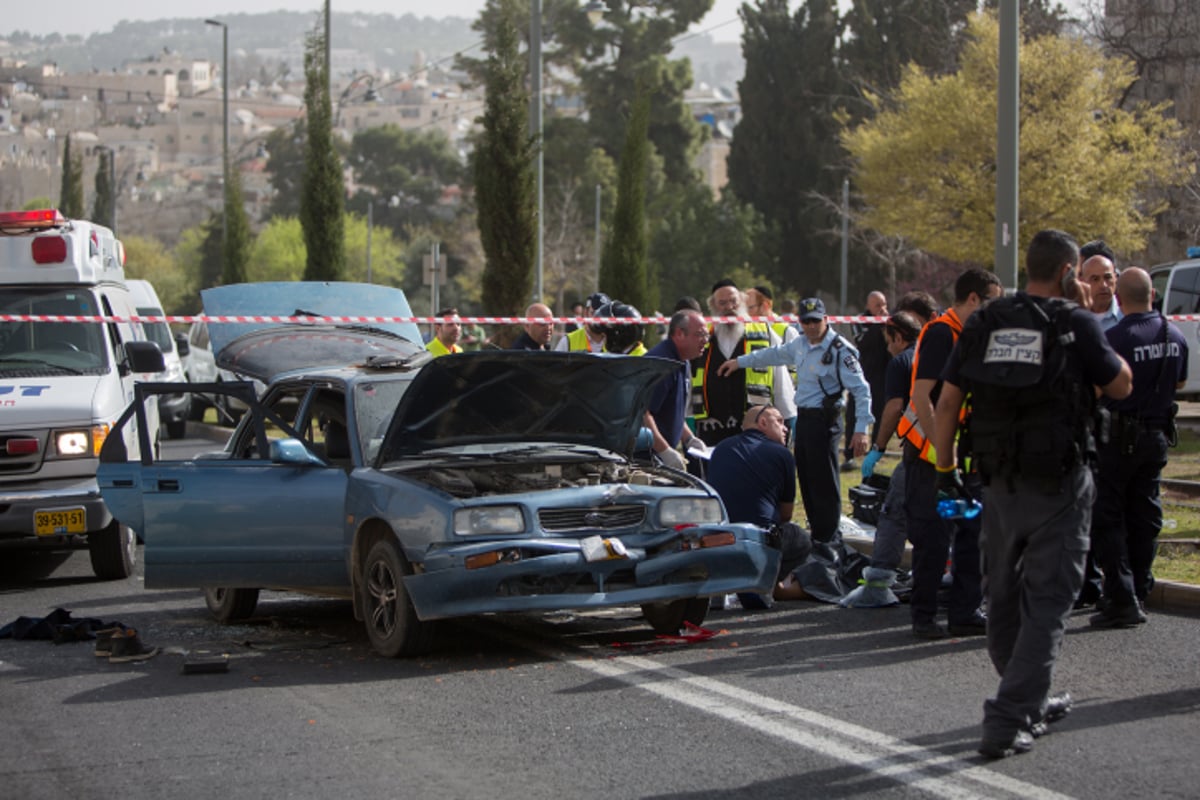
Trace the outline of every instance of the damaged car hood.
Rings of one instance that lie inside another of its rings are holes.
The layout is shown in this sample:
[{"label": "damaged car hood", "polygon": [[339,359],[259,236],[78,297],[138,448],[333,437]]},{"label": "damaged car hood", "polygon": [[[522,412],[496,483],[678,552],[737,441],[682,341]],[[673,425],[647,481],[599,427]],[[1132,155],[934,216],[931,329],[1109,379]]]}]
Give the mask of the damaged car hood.
[{"label": "damaged car hood", "polygon": [[486,351],[440,357],[425,365],[399,404],[380,450],[379,464],[443,448],[485,444],[553,442],[594,446],[629,456],[653,389],[663,379],[685,368],[681,362],[651,357],[612,357],[578,353],[515,351]]},{"label": "damaged car hood", "polygon": [[[209,322],[208,329],[216,364],[221,368],[268,383],[281,373],[303,368],[367,363],[371,361],[416,365],[427,359],[417,324],[410,322],[329,322],[299,323],[258,319],[234,322]],[[227,285],[201,291],[205,315],[217,317],[412,317],[411,309],[402,290],[370,284],[330,282],[267,282]]]}]

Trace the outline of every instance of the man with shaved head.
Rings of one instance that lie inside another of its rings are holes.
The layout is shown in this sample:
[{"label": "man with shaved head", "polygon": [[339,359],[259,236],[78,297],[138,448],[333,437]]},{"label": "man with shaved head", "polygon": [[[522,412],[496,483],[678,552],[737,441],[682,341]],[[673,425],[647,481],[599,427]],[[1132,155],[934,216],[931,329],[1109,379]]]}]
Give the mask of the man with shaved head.
[{"label": "man with shaved head", "polygon": [[1125,317],[1105,333],[1113,349],[1129,363],[1133,373],[1133,393],[1121,400],[1104,399],[1112,419],[1109,441],[1099,448],[1097,498],[1093,511],[1092,550],[1104,574],[1103,601],[1089,621],[1094,627],[1127,628],[1147,622],[1143,604],[1153,583],[1151,570],[1161,525],[1160,474],[1167,461],[1167,447],[1174,442],[1175,393],[1187,376],[1188,347],[1183,333],[1152,307],[1154,293],[1148,273],[1132,266],[1123,271],[1115,286]]},{"label": "man with shaved head", "polygon": [[1083,245],[1080,249],[1081,264],[1079,279],[1088,289],[1090,296],[1090,308],[1097,316],[1102,330],[1107,331],[1119,322],[1123,316],[1122,308],[1115,295],[1117,276],[1115,255],[1109,246],[1100,239]]},{"label": "man with shaved head", "polygon": [[553,314],[549,307],[540,303],[533,303],[526,309],[524,315],[529,320],[523,324],[524,331],[513,343],[510,349],[529,350],[549,350],[554,327],[552,320]]}]

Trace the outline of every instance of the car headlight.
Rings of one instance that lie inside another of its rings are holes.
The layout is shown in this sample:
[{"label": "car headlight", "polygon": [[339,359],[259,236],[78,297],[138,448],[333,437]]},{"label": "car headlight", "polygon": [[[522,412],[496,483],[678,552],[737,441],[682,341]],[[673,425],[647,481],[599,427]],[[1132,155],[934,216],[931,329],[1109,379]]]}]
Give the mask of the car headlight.
[{"label": "car headlight", "polygon": [[57,455],[61,457],[98,457],[100,449],[108,435],[109,425],[98,425],[88,429],[80,429],[59,431],[54,434],[54,441]]},{"label": "car headlight", "polygon": [[521,533],[525,531],[525,522],[522,510],[519,506],[508,505],[504,506],[482,506],[456,510],[454,516],[454,532],[458,535],[488,535]]},{"label": "car headlight", "polygon": [[664,499],[659,504],[658,516],[661,527],[673,527],[681,525],[694,525],[715,524],[723,522],[723,511],[720,503],[716,498],[706,497],[678,497]]}]

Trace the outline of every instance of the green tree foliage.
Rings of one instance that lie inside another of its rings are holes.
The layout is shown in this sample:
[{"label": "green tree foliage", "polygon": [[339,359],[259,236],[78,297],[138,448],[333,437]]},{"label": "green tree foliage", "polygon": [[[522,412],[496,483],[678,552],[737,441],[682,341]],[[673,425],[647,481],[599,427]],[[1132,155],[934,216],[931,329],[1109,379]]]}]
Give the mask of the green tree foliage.
[{"label": "green tree foliage", "polygon": [[68,134],[65,138],[63,154],[59,209],[65,217],[75,219],[84,219],[86,214],[84,199],[82,167],[82,155],[72,153],[71,146],[71,138]]},{"label": "green tree foliage", "polygon": [[349,160],[354,169],[356,182],[367,190],[356,194],[348,205],[354,211],[365,215],[368,200],[373,201],[375,224],[388,226],[399,232],[409,232],[416,226],[428,225],[438,219],[442,194],[446,188],[463,180],[464,170],[461,160],[452,143],[440,129],[406,130],[392,124],[362,130],[354,136],[350,148]]},{"label": "green tree foliage", "polygon": [[201,308],[199,291],[201,287],[205,247],[209,244],[209,236],[212,217],[209,222],[182,231],[173,253],[175,266],[186,289],[183,293],[179,306],[176,310],[180,313],[197,313]]},{"label": "green tree foliage", "polygon": [[761,266],[775,285],[796,287],[807,293],[838,284],[839,245],[833,233],[839,229],[839,220],[824,198],[838,197],[844,172],[839,166],[845,160],[837,140],[839,128],[833,115],[846,85],[838,70],[837,45],[840,30],[834,0],[806,0],[792,16],[785,0],[760,0],[755,6],[743,5],[745,76],[739,85],[743,117],[737,127],[728,160],[729,187],[738,198],[755,206],[778,234],[779,251],[768,255]]},{"label": "green tree foliage", "polygon": [[658,299],[657,285],[648,274],[647,260],[648,240],[645,197],[648,153],[651,145],[647,137],[650,118],[651,95],[648,87],[639,85],[628,124],[625,143],[620,160],[617,197],[612,234],[604,248],[601,267],[600,284],[610,295],[645,311],[656,307]]},{"label": "green tree foliage", "polygon": [[604,226],[603,216],[609,216],[616,196],[617,166],[601,148],[595,146],[584,121],[578,118],[556,117],[547,121],[544,161],[544,271],[547,293],[553,297],[555,309],[565,309],[568,298],[582,298],[594,291],[598,279],[595,246],[596,204],[596,187],[601,186],[601,230]]},{"label": "green tree foliage", "polygon": [[224,202],[223,267],[220,282],[225,285],[245,282],[247,278],[247,268],[252,236],[248,218],[244,206],[240,171],[236,165],[231,165],[225,182],[224,193]]},{"label": "green tree foliage", "polygon": [[331,99],[329,95],[327,66],[325,62],[325,39],[323,30],[314,30],[306,37],[305,56],[305,102],[307,122],[305,169],[300,204],[300,216],[306,247],[305,279],[315,281],[342,280],[345,274],[344,211],[344,187],[340,159],[333,140]]},{"label": "green tree foliage", "polygon": [[298,217],[300,213],[300,204],[304,183],[307,128],[303,117],[292,124],[275,129],[266,137],[265,146],[269,155],[265,169],[269,174],[273,193],[267,217]]},{"label": "green tree foliage", "polygon": [[[840,48],[840,55],[851,79],[860,90],[878,95],[885,94],[898,85],[905,65],[914,63],[934,74],[948,74],[956,69],[961,43],[961,36],[969,16],[976,8],[977,0],[909,0],[903,3],[892,0],[853,0],[843,20],[846,35]],[[853,110],[859,112],[870,111],[866,102],[853,105]]]},{"label": "green tree foliage", "polygon": [[22,206],[22,210],[38,210],[54,208],[55,204],[50,196],[35,197],[29,200]]},{"label": "green tree foliage", "polygon": [[95,192],[92,220],[115,230],[115,216],[116,201],[112,179],[113,153],[108,150],[100,150],[94,184]]},{"label": "green tree foliage", "polygon": [[[1192,161],[1176,145],[1182,130],[1163,105],[1140,104],[1126,111],[1116,105],[1134,75],[1128,61],[1109,58],[1078,40],[1047,36],[1028,41],[1021,49],[1020,214],[1020,251],[1035,231],[1046,227],[1100,234],[1119,252],[1140,250],[1163,204],[1149,198],[1151,188],[1179,185],[1194,172]],[[861,224],[887,235],[901,236],[921,248],[954,261],[991,264],[993,251],[996,133],[994,115],[979,110],[996,108],[998,26],[994,16],[984,14],[973,17],[959,72],[938,78],[915,68],[906,71],[891,107],[872,97],[878,113],[872,120],[844,131],[841,139],[856,162],[856,182],[864,204]]]},{"label": "green tree foliage", "polygon": [[153,285],[163,304],[164,313],[171,314],[190,313],[195,289],[177,257],[156,240],[141,236],[132,235],[121,237],[126,253],[125,273],[128,278],[145,279]]},{"label": "green tree foliage", "polygon": [[197,291],[220,285],[222,281],[224,256],[223,249],[222,216],[220,211],[214,211],[200,228],[202,236],[198,250],[197,275],[199,279],[196,286]]},{"label": "green tree foliage", "polygon": [[656,220],[658,231],[650,246],[650,259],[659,277],[660,301],[667,309],[683,295],[700,296],[716,280],[733,274],[740,269],[752,271],[757,276],[753,283],[737,283],[747,287],[771,281],[765,277],[767,260],[759,252],[760,243],[766,236],[765,224],[760,214],[747,204],[741,203],[729,193],[716,200],[707,186],[696,184],[681,191],[666,193],[653,204],[651,216]]},{"label": "green tree foliage", "polygon": [[[306,251],[300,221],[294,217],[282,217],[269,220],[253,242],[249,259],[248,280],[256,282],[302,281],[306,258]],[[371,232],[371,283],[402,287],[406,272],[402,248],[388,228],[374,226]],[[347,261],[346,281],[367,282],[367,221],[365,217],[348,213],[345,222]]]},{"label": "green tree foliage", "polygon": [[611,157],[620,158],[626,132],[623,122],[629,118],[639,84],[651,96],[651,113],[647,134],[662,159],[668,183],[679,186],[695,181],[693,161],[705,137],[706,129],[695,120],[682,95],[693,83],[690,61],[686,59],[668,59],[673,39],[685,33],[694,24],[700,22],[712,7],[712,0],[662,0],[654,3],[606,2],[604,23],[592,27],[581,12],[569,15],[562,22],[559,37],[568,51],[587,59],[577,68],[589,113],[589,125],[600,144]]},{"label": "green tree foliage", "polygon": [[527,122],[528,94],[523,84],[524,71],[518,58],[517,7],[513,0],[494,0],[494,5],[502,12],[496,26],[494,47],[487,62],[485,111],[481,121],[483,128],[473,154],[479,229],[486,262],[483,275],[482,300],[485,309],[491,314],[510,315],[523,310],[531,295],[536,241],[536,193],[534,163],[536,142],[529,136]]}]

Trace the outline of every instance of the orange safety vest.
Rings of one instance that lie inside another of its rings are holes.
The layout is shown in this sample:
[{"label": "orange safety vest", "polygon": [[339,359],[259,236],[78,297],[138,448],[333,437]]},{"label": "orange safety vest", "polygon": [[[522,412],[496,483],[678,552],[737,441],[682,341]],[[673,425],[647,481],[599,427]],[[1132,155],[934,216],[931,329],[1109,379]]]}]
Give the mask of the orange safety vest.
[{"label": "orange safety vest", "polygon": [[[952,308],[926,324],[918,336],[913,361],[910,382],[910,399],[903,415],[897,426],[897,436],[912,444],[919,452],[920,457],[932,463],[936,463],[936,453],[927,435],[922,429],[912,399],[913,390],[915,385],[923,338],[931,327],[940,323],[949,326],[955,343],[962,331],[962,322]],[[966,419],[965,403],[959,414],[959,423]]]}]

